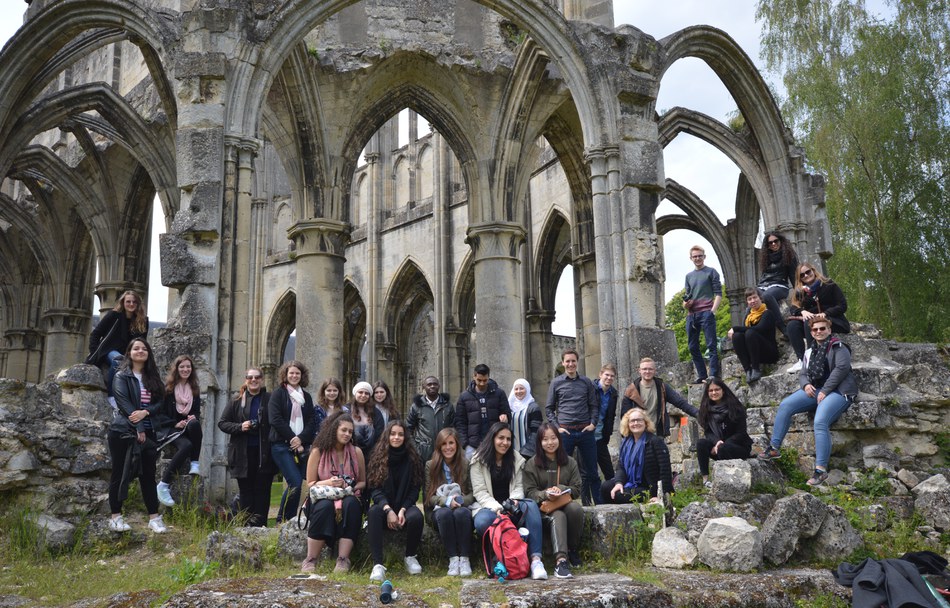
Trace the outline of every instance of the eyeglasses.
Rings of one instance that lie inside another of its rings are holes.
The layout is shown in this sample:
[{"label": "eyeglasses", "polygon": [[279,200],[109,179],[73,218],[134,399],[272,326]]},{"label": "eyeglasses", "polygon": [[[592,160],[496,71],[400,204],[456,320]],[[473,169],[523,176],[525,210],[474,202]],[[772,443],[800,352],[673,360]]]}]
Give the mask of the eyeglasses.
[{"label": "eyeglasses", "polygon": [[811,269],[808,269],[800,273],[800,278],[805,278],[812,275],[815,272]]},{"label": "eyeglasses", "polygon": [[691,257],[691,259],[702,259],[706,257],[705,255],[694,255],[689,257]]},{"label": "eyeglasses", "polygon": [[646,421],[638,418],[639,419],[630,419],[630,422],[631,424],[636,423],[641,424],[645,424]]},{"label": "eyeglasses", "polygon": [[816,333],[830,331],[830,328],[823,326],[819,327],[811,328],[811,333]]},{"label": "eyeglasses", "polygon": [[249,380],[258,380],[262,379],[262,375],[246,375],[246,379]]}]

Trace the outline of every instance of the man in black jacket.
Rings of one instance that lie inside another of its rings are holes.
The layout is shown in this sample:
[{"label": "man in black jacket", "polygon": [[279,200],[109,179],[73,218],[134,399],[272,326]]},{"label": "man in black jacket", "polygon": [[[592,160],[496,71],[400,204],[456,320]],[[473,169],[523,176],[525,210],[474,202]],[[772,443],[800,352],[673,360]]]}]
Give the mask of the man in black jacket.
[{"label": "man in black jacket", "polygon": [[422,387],[424,392],[413,397],[407,418],[406,423],[422,462],[427,462],[431,457],[436,437],[443,428],[454,426],[454,419],[455,411],[448,394],[440,392],[440,381],[434,376],[428,376],[424,379]]},{"label": "man in black jacket", "polygon": [[459,397],[455,412],[455,425],[467,458],[471,458],[483,438],[492,424],[499,421],[508,423],[510,419],[510,409],[506,393],[489,377],[490,369],[486,364],[478,364],[474,369],[473,379],[466,390]]},{"label": "man in black jacket", "polygon": [[618,390],[612,386],[617,374],[616,367],[609,363],[602,366],[598,379],[594,381],[595,391],[600,409],[599,421],[595,431],[598,464],[605,480],[613,477],[614,469],[609,450],[609,443],[613,435],[618,399]]}]

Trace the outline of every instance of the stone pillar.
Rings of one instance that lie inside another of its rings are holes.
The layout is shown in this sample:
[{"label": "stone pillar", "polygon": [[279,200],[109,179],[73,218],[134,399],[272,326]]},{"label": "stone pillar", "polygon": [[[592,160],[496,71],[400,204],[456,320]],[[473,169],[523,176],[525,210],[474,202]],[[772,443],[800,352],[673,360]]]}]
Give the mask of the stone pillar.
[{"label": "stone pillar", "polygon": [[580,304],[577,308],[578,326],[578,351],[581,357],[578,372],[591,378],[596,377],[602,363],[600,340],[600,327],[598,309],[597,274],[593,254],[587,254],[576,258],[573,262],[574,275],[577,288],[577,298]]},{"label": "stone pillar", "polygon": [[331,376],[342,377],[344,353],[343,345],[344,311],[344,250],[349,238],[349,228],[347,224],[334,220],[322,218],[297,222],[289,231],[289,236],[296,244],[296,334],[296,358],[305,362],[317,376]]},{"label": "stone pillar", "polygon": [[[371,384],[378,380],[384,380],[389,386],[391,391],[395,395],[396,388],[399,384],[396,374],[396,346],[393,342],[386,340],[379,336],[377,341],[376,364],[376,372],[367,379]],[[397,407],[402,406],[398,402]]]},{"label": "stone pillar", "polygon": [[[366,308],[366,319],[367,365],[366,374],[368,378],[378,377],[377,352],[379,337],[380,312],[379,293],[379,230],[380,212],[386,192],[386,185],[391,180],[385,179],[386,173],[383,169],[381,152],[371,152],[364,155],[368,164],[367,174],[369,181],[366,224],[366,242],[367,251],[366,258],[367,270],[363,295]],[[377,134],[371,140],[378,149],[381,145],[381,135]]]},{"label": "stone pillar", "polygon": [[518,224],[505,222],[471,225],[467,231],[466,242],[472,247],[474,255],[475,294],[477,319],[478,363],[485,362],[491,367],[492,377],[502,385],[511,383],[523,373],[524,358],[522,336],[523,327],[522,322],[523,315],[520,261],[519,249],[525,238],[524,228]]},{"label": "stone pillar", "polygon": [[545,402],[549,385],[554,376],[554,372],[557,362],[552,360],[552,349],[553,335],[551,327],[555,317],[554,311],[537,309],[536,304],[532,299],[529,303],[526,319],[528,330],[528,341],[530,353],[529,362],[530,368],[526,370],[532,389],[532,393],[540,405]]},{"label": "stone pillar", "polygon": [[83,361],[87,353],[90,318],[87,310],[71,309],[51,309],[43,312],[43,323],[45,327],[44,368],[44,376],[57,371]]},{"label": "stone pillar", "polygon": [[475,366],[470,363],[469,336],[465,330],[456,326],[450,316],[445,329],[446,356],[445,358],[447,366],[441,381],[444,392],[449,392],[453,400],[468,386],[468,382],[472,375],[471,368]]},{"label": "stone pillar", "polygon": [[265,355],[265,347],[266,335],[263,325],[265,314],[263,307],[263,296],[264,292],[263,277],[263,268],[266,255],[268,223],[268,201],[263,198],[257,198],[252,200],[251,215],[251,235],[249,247],[249,290],[250,296],[247,313],[250,327],[248,338],[248,365],[259,365]]},{"label": "stone pillar", "polygon": [[40,382],[42,375],[42,357],[43,333],[29,328],[11,328],[4,332],[6,356],[6,364],[5,377],[20,379],[27,382]]},{"label": "stone pillar", "polygon": [[438,368],[432,372],[438,375],[443,386],[449,386],[447,376],[450,365],[446,323],[451,306],[451,234],[449,229],[450,223],[447,211],[450,203],[450,172],[451,154],[441,135],[437,132],[433,132],[432,138],[433,152],[433,210],[432,235],[435,246],[433,250],[433,300],[434,318],[433,329],[435,354],[437,354]]},{"label": "stone pillar", "polygon": [[742,325],[744,320],[742,314],[746,308],[744,295],[745,287],[732,288],[728,287],[725,291],[730,303],[730,314],[731,324],[737,326]]}]

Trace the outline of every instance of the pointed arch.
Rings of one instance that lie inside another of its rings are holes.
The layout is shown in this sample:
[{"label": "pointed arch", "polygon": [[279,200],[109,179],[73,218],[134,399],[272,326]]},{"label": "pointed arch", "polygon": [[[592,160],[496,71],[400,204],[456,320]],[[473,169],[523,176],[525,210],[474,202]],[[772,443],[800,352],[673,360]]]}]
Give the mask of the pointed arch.
[{"label": "pointed arch", "polygon": [[550,311],[555,311],[555,296],[559,279],[565,268],[572,263],[572,243],[570,222],[559,210],[552,208],[544,222],[540,237],[538,241],[535,265],[535,274],[537,285],[533,286],[538,292],[538,300],[541,310]]},{"label": "pointed arch", "polygon": [[296,326],[296,292],[292,289],[287,289],[276,302],[268,317],[264,351],[266,364],[276,367],[282,363],[284,351],[290,336]]}]

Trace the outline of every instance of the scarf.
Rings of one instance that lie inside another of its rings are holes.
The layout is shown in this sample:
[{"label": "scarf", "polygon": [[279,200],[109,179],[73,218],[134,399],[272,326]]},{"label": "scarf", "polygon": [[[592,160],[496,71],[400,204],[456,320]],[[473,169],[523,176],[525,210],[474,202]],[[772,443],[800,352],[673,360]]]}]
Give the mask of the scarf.
[{"label": "scarf", "polygon": [[[355,479],[359,479],[359,470],[356,449],[350,441],[344,446],[342,462],[336,462],[335,450],[321,451],[317,472],[319,480],[329,479],[335,476],[341,476],[345,474]],[[335,509],[339,512],[342,507],[342,499],[334,501]],[[360,491],[354,490],[356,496],[360,495]]]},{"label": "scarf", "polygon": [[[814,312],[821,313],[821,308],[820,303],[817,297],[818,290],[822,287],[821,281],[816,279],[814,283],[803,287],[803,291],[805,295],[805,301],[810,300],[814,301],[816,308]],[[805,304],[803,301],[803,308],[812,312]]]},{"label": "scarf", "polygon": [[180,382],[175,385],[174,392],[177,413],[183,417],[187,417],[191,411],[193,400],[193,394],[190,386],[188,383]]},{"label": "scarf", "polygon": [[749,312],[745,320],[745,326],[750,327],[757,324],[760,320],[767,308],[764,303],[760,303],[758,307],[749,310]]},{"label": "scarf", "polygon": [[711,404],[709,408],[708,430],[716,442],[721,441],[725,441],[725,424],[728,417],[728,405],[724,402]]},{"label": "scarf", "polygon": [[806,375],[810,384],[819,389],[823,386],[824,382],[827,377],[827,354],[831,347],[832,342],[830,338],[824,344],[816,342],[810,350],[806,370]]},{"label": "scarf", "polygon": [[[510,408],[513,414],[520,412],[526,409],[534,399],[531,393],[531,387],[527,380],[520,378],[514,382],[508,399]],[[525,398],[521,400],[517,399],[514,392],[515,387],[519,386],[519,385],[524,387],[526,392]]]},{"label": "scarf", "polygon": [[299,435],[302,431],[304,427],[304,422],[302,412],[302,406],[305,402],[304,393],[302,388],[294,388],[290,385],[286,385],[287,391],[292,403],[292,409],[289,424],[291,429],[295,435]]},{"label": "scarf", "polygon": [[640,487],[643,473],[644,457],[644,450],[648,433],[645,433],[641,436],[640,441],[636,441],[632,434],[624,439],[620,451],[620,460],[627,475],[627,481],[624,485],[625,489]]}]

